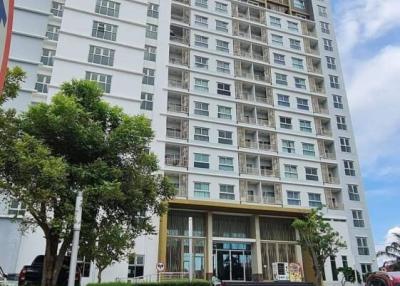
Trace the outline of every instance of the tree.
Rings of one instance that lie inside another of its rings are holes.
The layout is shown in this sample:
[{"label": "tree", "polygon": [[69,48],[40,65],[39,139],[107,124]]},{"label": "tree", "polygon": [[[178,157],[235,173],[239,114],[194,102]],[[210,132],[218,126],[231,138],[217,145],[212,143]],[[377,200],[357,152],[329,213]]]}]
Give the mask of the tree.
[{"label": "tree", "polygon": [[[142,234],[154,233],[151,216],[163,214],[166,210],[165,202],[173,196],[173,189],[166,179],[157,173],[159,169],[156,156],[148,150],[153,134],[149,120],[143,116],[128,116],[118,107],[113,107],[101,100],[102,91],[94,82],[74,80],[63,84],[59,93],[53,97],[50,104],[41,103],[30,107],[27,112],[9,118],[1,114],[0,119],[0,188],[5,190],[6,194],[17,199],[26,206],[29,215],[22,220],[22,227],[27,228],[39,228],[43,231],[46,242],[42,286],[55,286],[64,258],[72,240],[72,228],[74,217],[74,206],[77,190],[82,190],[84,194],[81,240],[84,245],[109,239],[100,226],[105,219],[120,227],[121,240],[125,237],[132,239]],[[93,228],[98,230],[96,240],[91,240]]]},{"label": "tree", "polygon": [[341,267],[337,269],[338,274],[339,273],[342,273],[341,284],[343,286],[345,286],[346,282],[353,283],[357,282],[356,281],[356,277],[354,269],[353,269],[350,267]]},{"label": "tree", "polygon": [[299,242],[302,247],[308,251],[311,257],[318,285],[322,285],[322,275],[325,262],[329,257],[334,256],[338,253],[340,249],[346,247],[346,245],[342,240],[338,232],[335,232],[328,222],[324,221],[323,217],[319,210],[313,208],[310,213],[304,218],[294,220],[292,226],[299,231],[300,238]]},{"label": "tree", "polygon": [[394,269],[398,269],[400,264],[400,233],[392,233],[392,234],[396,240],[391,243],[385,247],[385,250],[377,252],[377,256],[380,257],[386,257],[392,259],[393,264],[392,267]]},{"label": "tree", "polygon": [[0,87],[1,92],[0,99],[0,105],[3,105],[2,104],[10,99],[12,99],[16,98],[21,84],[25,79],[26,75],[25,73],[20,67],[16,66],[16,67],[7,70],[6,77],[3,88]]}]

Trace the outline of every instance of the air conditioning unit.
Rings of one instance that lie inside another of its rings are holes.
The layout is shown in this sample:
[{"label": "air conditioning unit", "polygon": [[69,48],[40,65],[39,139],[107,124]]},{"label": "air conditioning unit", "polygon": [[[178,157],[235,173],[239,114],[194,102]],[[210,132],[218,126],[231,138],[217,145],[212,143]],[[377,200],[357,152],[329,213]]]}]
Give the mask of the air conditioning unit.
[{"label": "air conditioning unit", "polygon": [[289,281],[289,274],[288,263],[286,262],[277,262],[272,264],[273,272],[273,280],[276,281]]}]

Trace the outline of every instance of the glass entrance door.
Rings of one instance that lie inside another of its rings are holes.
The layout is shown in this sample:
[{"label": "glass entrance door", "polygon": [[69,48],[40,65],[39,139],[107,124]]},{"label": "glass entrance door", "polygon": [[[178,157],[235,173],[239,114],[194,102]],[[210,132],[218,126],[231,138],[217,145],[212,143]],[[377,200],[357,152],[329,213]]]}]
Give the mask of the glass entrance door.
[{"label": "glass entrance door", "polygon": [[251,281],[251,245],[244,243],[214,243],[213,256],[213,260],[214,274],[212,274],[222,280],[233,281]]}]

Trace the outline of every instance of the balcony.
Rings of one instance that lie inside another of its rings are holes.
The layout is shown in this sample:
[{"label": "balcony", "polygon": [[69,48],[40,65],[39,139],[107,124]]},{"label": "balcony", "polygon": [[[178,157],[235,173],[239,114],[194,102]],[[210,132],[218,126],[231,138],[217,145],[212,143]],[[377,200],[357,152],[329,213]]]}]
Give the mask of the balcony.
[{"label": "balcony", "polygon": [[[171,19],[178,22],[185,24],[190,24],[190,12],[189,8],[176,5],[172,4],[171,7]],[[181,3],[184,4],[186,3]]]},{"label": "balcony", "polygon": [[187,90],[189,89],[189,74],[187,71],[183,71],[178,69],[169,68],[168,73],[168,86],[171,88]]},{"label": "balcony", "polygon": [[240,180],[240,196],[241,202],[248,203],[254,203],[272,205],[282,205],[282,192],[280,184],[275,184],[261,183],[257,181]]},{"label": "balcony", "polygon": [[239,123],[252,124],[256,124],[260,126],[270,127],[271,128],[275,128],[274,112],[270,109],[248,105],[238,104],[237,109],[237,113],[238,121]]},{"label": "balcony", "polygon": [[190,5],[190,0],[173,0],[173,2],[181,3],[182,4],[186,5]]},{"label": "balcony", "polygon": [[170,64],[183,66],[188,67],[189,65],[189,51],[187,48],[170,45],[169,56],[169,60]]},{"label": "balcony", "polygon": [[334,164],[327,164],[323,163],[322,165],[321,163],[322,168],[322,172],[323,182],[326,184],[333,184],[337,185],[340,184],[340,181],[338,173],[338,166]]},{"label": "balcony", "polygon": [[312,100],[313,112],[317,114],[328,115],[329,115],[328,103],[326,98],[321,98],[314,96],[312,96]]},{"label": "balcony", "polygon": [[185,113],[187,114],[189,110],[188,105],[188,96],[186,95],[182,95],[170,92],[168,93],[168,97],[167,106],[168,112],[179,113]]},{"label": "balcony", "polygon": [[187,198],[188,196],[188,186],[187,188],[188,183],[188,179],[186,174],[178,173],[172,173],[166,172],[165,175],[166,177],[174,187],[176,191],[176,192],[175,196],[179,198]]},{"label": "balcony", "polygon": [[252,59],[256,61],[260,61],[268,63],[269,61],[268,49],[259,45],[248,42],[243,42],[236,40],[234,42],[234,55],[240,57],[242,57],[248,60],[248,59]]},{"label": "balcony", "polygon": [[324,85],[324,80],[321,78],[319,78],[311,76],[309,78],[310,87],[310,91],[314,93],[322,94],[326,94],[325,88]]},{"label": "balcony", "polygon": [[334,143],[333,141],[323,140],[318,140],[318,146],[320,153],[320,157],[323,159],[334,160],[336,159],[336,155]]},{"label": "balcony", "polygon": [[318,46],[318,42],[319,41],[310,39],[306,39],[304,40],[305,52],[308,54],[319,56],[320,54]]},{"label": "balcony", "polygon": [[188,152],[188,147],[184,146],[175,145],[169,144],[166,145],[165,156],[165,165],[167,166],[178,167],[182,167],[187,168],[188,164],[187,156]]},{"label": "balcony", "polygon": [[322,75],[321,62],[321,60],[316,58],[307,57],[307,68],[310,73],[312,73]]},{"label": "balcony", "polygon": [[267,67],[262,65],[248,62],[240,61],[235,61],[235,76],[238,77],[251,80],[259,81],[263,83],[271,83],[271,75],[270,68]]},{"label": "balcony", "polygon": [[326,207],[331,210],[344,210],[344,206],[342,196],[342,190],[332,189],[325,189]]},{"label": "balcony", "polygon": [[179,26],[171,25],[170,28],[170,41],[173,42],[186,45],[189,45],[190,41],[190,33],[189,29],[184,28]]},{"label": "balcony", "polygon": [[183,140],[187,140],[188,138],[188,124],[189,126],[188,120],[184,120],[172,118],[167,118],[166,135],[167,138]]},{"label": "balcony", "polygon": [[246,6],[238,4],[232,4],[232,16],[236,18],[238,18],[257,23],[264,24],[266,23],[265,15],[265,11],[264,11],[260,9],[256,9]]},{"label": "balcony", "polygon": [[259,41],[265,43],[267,42],[267,32],[265,28],[260,27],[248,24],[249,23],[235,22],[233,24],[233,35],[241,38],[250,39],[257,41]]},{"label": "balcony", "polygon": [[303,35],[313,37],[317,37],[316,29],[315,28],[315,23],[313,23],[302,21],[301,25],[302,29],[302,31]]},{"label": "balcony", "polygon": [[332,137],[332,131],[329,119],[316,118],[315,122],[316,128],[316,134],[319,136],[323,136]]},{"label": "balcony", "polygon": [[240,173],[247,175],[267,177],[274,178],[279,178],[279,163],[277,158],[273,158],[264,156],[253,155],[243,154],[239,154],[239,159]]},{"label": "balcony", "polygon": [[268,9],[281,13],[289,14],[289,0],[269,0],[267,6]]}]

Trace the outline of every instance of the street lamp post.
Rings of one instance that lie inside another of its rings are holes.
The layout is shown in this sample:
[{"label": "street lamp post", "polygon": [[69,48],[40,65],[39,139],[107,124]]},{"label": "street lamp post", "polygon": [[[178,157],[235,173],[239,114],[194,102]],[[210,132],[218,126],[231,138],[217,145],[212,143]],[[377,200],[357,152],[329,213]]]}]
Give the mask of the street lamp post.
[{"label": "street lamp post", "polygon": [[75,213],[74,217],[73,234],[72,248],[70,260],[69,275],[68,282],[68,286],[74,286],[75,282],[76,271],[77,265],[77,260],[79,245],[79,240],[81,225],[82,214],[82,210],[83,192],[79,190],[76,198]]},{"label": "street lamp post", "polygon": [[193,278],[193,218],[191,217],[189,217],[189,222],[188,220],[189,226],[188,224],[189,244],[189,281],[191,282]]}]

